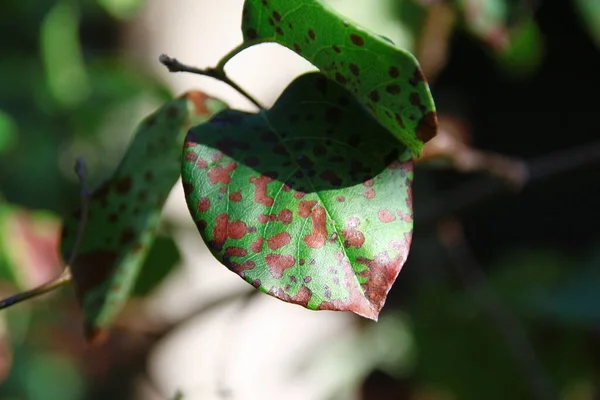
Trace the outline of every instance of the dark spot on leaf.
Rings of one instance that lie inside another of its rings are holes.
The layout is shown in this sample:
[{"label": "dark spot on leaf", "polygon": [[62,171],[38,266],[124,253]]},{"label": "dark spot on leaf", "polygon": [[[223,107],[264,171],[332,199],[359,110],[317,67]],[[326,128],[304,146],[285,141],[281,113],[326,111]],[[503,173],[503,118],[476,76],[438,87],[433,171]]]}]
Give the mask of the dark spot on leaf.
[{"label": "dark spot on leaf", "polygon": [[115,187],[118,194],[125,194],[129,192],[131,190],[132,184],[132,178],[128,176],[123,178],[117,182]]},{"label": "dark spot on leaf", "polygon": [[340,84],[343,85],[347,83],[347,81],[346,77],[341,74],[342,73],[336,72],[335,76],[335,80]]},{"label": "dark spot on leaf", "polygon": [[120,244],[124,246],[130,243],[135,237],[135,232],[132,228],[128,227],[121,233],[120,240]]},{"label": "dark spot on leaf", "polygon": [[349,68],[352,74],[357,77],[360,75],[360,71],[359,67],[355,64],[354,63],[350,63],[349,66]]},{"label": "dark spot on leaf", "polygon": [[326,221],[327,214],[325,208],[320,206],[315,206],[311,211],[309,215],[312,221],[312,232],[308,235],[303,237],[303,239],[307,246],[311,248],[316,249],[320,248],[324,246],[327,238]]},{"label": "dark spot on leaf", "polygon": [[388,71],[389,76],[394,79],[398,77],[400,73],[399,74],[399,69],[395,66],[391,66]]},{"label": "dark spot on leaf", "polygon": [[325,118],[328,123],[335,124],[339,123],[343,118],[343,111],[337,107],[328,107],[326,111]]},{"label": "dark spot on leaf", "polygon": [[276,29],[276,33],[281,36],[285,35],[284,34],[283,29],[282,31],[281,27],[277,27]]},{"label": "dark spot on leaf", "polygon": [[380,100],[380,96],[378,91],[374,90],[369,94],[369,99],[374,102],[378,102]]},{"label": "dark spot on leaf", "polygon": [[335,52],[339,54],[340,52],[341,54],[341,50],[339,46],[335,45],[332,46],[332,47]]},{"label": "dark spot on leaf", "polygon": [[267,194],[267,187],[268,183],[272,182],[274,180],[266,175],[262,175],[259,177],[251,177],[250,182],[255,185],[255,194],[254,198],[257,203],[267,206],[273,205],[274,199]]},{"label": "dark spot on leaf", "polygon": [[359,46],[363,46],[364,44],[364,39],[360,36],[356,34],[351,34],[350,37],[351,40],[354,45]]},{"label": "dark spot on leaf", "polygon": [[224,166],[216,166],[210,169],[208,173],[208,176],[211,184],[218,184],[216,183],[229,184],[231,180],[230,173],[237,168],[237,163],[233,162],[229,162]]},{"label": "dark spot on leaf", "polygon": [[198,202],[197,209],[198,212],[207,212],[210,207],[210,199],[206,197],[202,197]]},{"label": "dark spot on leaf", "polygon": [[336,199],[338,202],[343,202],[345,201],[345,197],[343,196],[337,196]]},{"label": "dark spot on leaf", "polygon": [[294,43],[293,46],[295,51],[299,54],[303,53],[302,52],[301,46],[297,43]]},{"label": "dark spot on leaf", "polygon": [[425,143],[431,139],[436,136],[438,125],[437,116],[435,112],[428,112],[420,119],[417,128],[417,138]]},{"label": "dark spot on leaf", "polygon": [[252,28],[251,28],[247,30],[246,31],[246,37],[250,40],[254,40],[258,38],[258,34],[256,30]]},{"label": "dark spot on leaf", "polygon": [[309,29],[308,33],[309,37],[313,40],[317,39],[316,38],[315,32],[311,29]]},{"label": "dark spot on leaf", "polygon": [[419,82],[424,81],[425,81],[425,77],[421,69],[417,66],[414,71],[412,76],[409,80],[409,83],[413,86],[417,86]]},{"label": "dark spot on leaf", "polygon": [[323,171],[320,175],[320,178],[326,181],[331,183],[332,185],[336,187],[340,187],[342,184],[342,179],[332,170],[325,170],[327,171]]},{"label": "dark spot on leaf", "polygon": [[399,85],[397,84],[390,84],[386,86],[386,90],[389,94],[396,95],[400,93],[401,91],[401,89]]},{"label": "dark spot on leaf", "polygon": [[198,157],[196,153],[192,151],[189,151],[185,153],[185,160],[189,162],[195,162],[198,158]]},{"label": "dark spot on leaf", "polygon": [[360,248],[364,244],[365,238],[361,232],[356,229],[360,224],[360,220],[356,217],[350,217],[346,222],[344,230],[342,232],[342,236],[345,238],[344,245],[346,248],[351,247]]},{"label": "dark spot on leaf", "polygon": [[248,254],[246,249],[239,247],[227,247],[225,250],[225,255],[229,257],[244,257]]},{"label": "dark spot on leaf", "polygon": [[208,168],[208,162],[206,160],[199,158],[196,162],[196,164],[197,168],[201,169],[205,169]]},{"label": "dark spot on leaf", "polygon": [[198,229],[200,232],[204,232],[206,229],[208,225],[208,222],[205,220],[199,220],[195,222]]},{"label": "dark spot on leaf", "polygon": [[282,209],[284,210],[281,210],[278,216],[279,221],[280,221],[286,225],[288,225],[292,222],[293,216],[293,214],[291,210],[287,209]]},{"label": "dark spot on leaf", "polygon": [[410,94],[409,99],[411,104],[415,106],[417,106],[421,105],[421,99],[419,94],[415,92],[414,92]]},{"label": "dark spot on leaf", "polygon": [[277,11],[273,11],[273,13],[272,14],[274,19],[278,22],[282,21],[281,20],[281,16]]}]

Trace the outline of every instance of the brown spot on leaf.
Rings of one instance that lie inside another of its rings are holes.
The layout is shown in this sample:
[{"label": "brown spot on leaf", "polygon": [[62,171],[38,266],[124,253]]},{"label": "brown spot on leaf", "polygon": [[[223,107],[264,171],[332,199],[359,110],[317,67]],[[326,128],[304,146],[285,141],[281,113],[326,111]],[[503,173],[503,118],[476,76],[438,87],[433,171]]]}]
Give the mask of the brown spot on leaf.
[{"label": "brown spot on leaf", "polygon": [[131,190],[132,184],[133,182],[131,177],[128,176],[121,179],[117,182],[115,187],[118,194],[126,194]]},{"label": "brown spot on leaf", "polygon": [[210,169],[208,173],[208,176],[211,184],[215,184],[220,183],[225,184],[229,184],[231,180],[230,173],[237,168],[237,163],[233,162],[229,162],[224,166],[216,166]]},{"label": "brown spot on leaf", "polygon": [[194,152],[192,151],[187,151],[185,154],[185,160],[189,162],[194,162],[198,159],[198,155]]},{"label": "brown spot on leaf", "polygon": [[196,163],[196,166],[201,169],[206,169],[208,166],[208,162],[203,159],[201,159],[199,158]]},{"label": "brown spot on leaf", "polygon": [[210,199],[206,197],[202,197],[198,202],[197,209],[198,212],[207,212],[210,207],[210,203],[211,205]]},{"label": "brown spot on leaf", "polygon": [[310,216],[312,223],[312,232],[308,235],[303,238],[304,241],[308,247],[316,249],[323,247],[325,244],[328,236],[326,226],[326,218],[327,216],[325,208],[321,206],[317,206],[312,209]]},{"label": "brown spot on leaf", "polygon": [[229,238],[235,239],[239,239],[243,238],[248,231],[247,225],[242,221],[238,220],[237,220],[230,222],[228,228],[228,234]]},{"label": "brown spot on leaf", "polygon": [[413,76],[409,79],[409,83],[413,86],[417,86],[419,82],[424,81],[425,81],[425,77],[421,69],[417,66],[413,72]]},{"label": "brown spot on leaf", "polygon": [[293,214],[291,210],[287,209],[282,209],[284,210],[281,210],[278,216],[279,222],[280,220],[283,224],[288,225],[292,222],[293,216]]},{"label": "brown spot on leaf", "polygon": [[378,91],[374,90],[369,94],[369,99],[374,102],[378,102],[380,100],[380,96]]},{"label": "brown spot on leaf", "polygon": [[401,91],[401,89],[399,85],[397,84],[390,84],[386,86],[386,90],[389,94],[396,95],[400,93]]},{"label": "brown spot on leaf", "polygon": [[281,16],[277,11],[273,11],[273,13],[272,14],[274,19],[278,22],[282,21],[281,20]]},{"label": "brown spot on leaf", "polygon": [[310,39],[315,40],[316,38],[315,32],[311,29],[308,30],[308,34],[310,38]]},{"label": "brown spot on leaf", "polygon": [[255,194],[254,198],[257,203],[267,206],[272,206],[274,201],[272,197],[267,194],[267,185],[274,180],[266,175],[262,175],[259,177],[251,177],[250,182],[255,185]]},{"label": "brown spot on leaf", "polygon": [[359,67],[355,64],[354,63],[350,63],[349,66],[349,68],[352,74],[356,77],[357,77],[360,75],[360,71]]},{"label": "brown spot on leaf", "polygon": [[363,46],[364,44],[364,39],[360,36],[357,34],[354,33],[350,35],[350,38],[353,44],[357,46]]},{"label": "brown spot on leaf", "polygon": [[286,269],[292,267],[295,263],[295,258],[291,255],[269,254],[265,256],[265,261],[269,268],[270,273],[274,278],[279,279],[282,277]]},{"label": "brown spot on leaf", "polygon": [[250,249],[255,253],[260,253],[262,250],[264,239],[265,238],[259,237],[250,245]]},{"label": "brown spot on leaf", "polygon": [[303,218],[307,218],[310,214],[312,210],[318,202],[314,200],[309,200],[311,201],[301,201],[298,206],[298,210],[299,216]]},{"label": "brown spot on leaf", "polygon": [[230,201],[234,202],[238,202],[242,200],[241,190],[238,190],[238,191],[230,193],[229,198]]},{"label": "brown spot on leaf", "polygon": [[346,77],[339,72],[336,72],[335,76],[335,80],[341,85],[343,85],[347,83],[347,81]]},{"label": "brown spot on leaf", "polygon": [[350,217],[346,222],[344,230],[342,231],[342,235],[345,239],[344,243],[344,247],[348,248],[349,247],[361,248],[365,241],[365,238],[362,232],[361,232],[356,229],[360,224],[360,220],[356,217]]},{"label": "brown spot on leaf", "polygon": [[420,106],[421,104],[421,99],[419,94],[415,92],[414,92],[410,94],[409,99],[410,103],[414,106]]},{"label": "brown spot on leaf", "polygon": [[299,54],[303,53],[302,52],[301,46],[297,43],[294,43],[293,46],[295,51]]},{"label": "brown spot on leaf", "polygon": [[340,52],[341,54],[341,50],[339,46],[335,45],[332,46],[332,47],[335,52],[339,54]]},{"label": "brown spot on leaf", "polygon": [[374,189],[370,188],[363,192],[364,197],[370,200],[374,198],[376,195],[376,193]]},{"label": "brown spot on leaf", "polygon": [[252,28],[251,28],[247,30],[246,31],[246,37],[250,40],[254,40],[258,38],[258,34],[256,30]]},{"label": "brown spot on leaf", "polygon": [[391,66],[388,71],[388,75],[392,78],[394,79],[398,77],[400,73],[399,74],[399,69],[395,66]]},{"label": "brown spot on leaf", "polygon": [[290,243],[291,239],[290,233],[286,232],[282,232],[277,234],[276,234],[268,239],[267,241],[268,247],[272,250],[276,250]]},{"label": "brown spot on leaf", "polygon": [[385,209],[382,209],[378,211],[378,216],[379,220],[383,223],[388,223],[393,222],[396,218],[389,210]]},{"label": "brown spot on leaf", "polygon": [[437,135],[438,123],[437,116],[435,112],[428,112],[420,119],[416,130],[418,139],[424,142],[427,142]]},{"label": "brown spot on leaf", "polygon": [[343,196],[337,196],[336,199],[338,202],[343,202],[345,201],[345,197]]}]

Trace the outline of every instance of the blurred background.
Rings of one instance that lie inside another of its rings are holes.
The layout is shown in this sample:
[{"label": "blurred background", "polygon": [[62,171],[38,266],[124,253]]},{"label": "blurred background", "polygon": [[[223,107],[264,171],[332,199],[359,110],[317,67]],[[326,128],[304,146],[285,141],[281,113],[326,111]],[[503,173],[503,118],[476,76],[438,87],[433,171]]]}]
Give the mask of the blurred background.
[{"label": "blurred background", "polygon": [[[251,287],[212,259],[189,217],[179,184],[174,188],[164,212],[160,235],[130,301],[106,344],[90,348],[83,340],[80,311],[69,288],[0,313],[0,400],[144,399],[390,399],[431,400],[480,399],[600,399],[600,141],[598,102],[591,91],[600,87],[600,1],[592,0],[332,0],[327,2],[343,14],[413,52],[420,61],[431,86],[440,116],[440,136],[429,144],[417,167],[414,190],[415,228],[411,254],[390,294],[377,324],[348,313],[312,312],[251,291]],[[99,182],[120,160],[138,121],[168,99],[189,89],[201,89],[241,109],[252,110],[252,105],[227,86],[207,78],[166,73],[156,60],[161,52],[201,67],[211,66],[240,41],[241,0],[1,0],[0,11],[0,293],[2,297],[51,279],[61,271],[56,249],[62,216],[78,206],[79,190],[72,166],[78,155],[87,160],[90,185]],[[230,77],[268,106],[294,77],[314,67],[278,45],[260,45],[242,53],[226,67]]]}]

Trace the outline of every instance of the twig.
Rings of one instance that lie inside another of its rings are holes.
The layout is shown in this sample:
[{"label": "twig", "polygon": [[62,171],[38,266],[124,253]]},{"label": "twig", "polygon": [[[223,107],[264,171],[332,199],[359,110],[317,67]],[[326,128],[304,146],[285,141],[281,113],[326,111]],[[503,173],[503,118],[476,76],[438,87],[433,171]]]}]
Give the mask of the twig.
[{"label": "twig", "polygon": [[225,58],[214,68],[201,69],[181,63],[176,58],[172,58],[164,54],[160,55],[159,62],[165,66],[171,72],[188,72],[213,78],[221,81],[227,84],[233,88],[262,110],[265,109],[257,100],[229,78],[224,71],[224,64],[238,52],[232,52],[230,58]]},{"label": "twig", "polygon": [[[454,214],[500,194],[514,192],[515,187],[504,180],[486,177],[470,181],[458,186],[447,193],[436,197],[440,200],[432,200],[439,204],[422,205],[423,213],[417,222],[423,226],[431,226],[436,224],[441,217]],[[587,144],[541,156],[524,162],[522,188],[559,175],[595,165],[600,163],[600,141],[595,143]]]},{"label": "twig", "polygon": [[80,158],[77,158],[74,169],[77,175],[80,186],[81,200],[81,212],[79,217],[77,233],[66,266],[58,277],[33,289],[13,295],[0,301],[0,310],[4,309],[23,301],[31,299],[50,292],[67,284],[72,280],[72,275],[69,267],[73,262],[85,231],[85,227],[89,214],[89,194],[87,190],[85,181],[87,172],[84,161]]},{"label": "twig", "polygon": [[532,346],[527,337],[526,333],[517,320],[503,303],[496,295],[474,256],[466,239],[460,223],[455,219],[450,219],[440,223],[438,231],[440,240],[446,249],[452,264],[467,289],[479,295],[477,300],[481,302],[482,306],[488,317],[503,337],[513,356],[527,380],[532,397],[539,400],[557,399],[556,392],[550,379],[538,359]]}]

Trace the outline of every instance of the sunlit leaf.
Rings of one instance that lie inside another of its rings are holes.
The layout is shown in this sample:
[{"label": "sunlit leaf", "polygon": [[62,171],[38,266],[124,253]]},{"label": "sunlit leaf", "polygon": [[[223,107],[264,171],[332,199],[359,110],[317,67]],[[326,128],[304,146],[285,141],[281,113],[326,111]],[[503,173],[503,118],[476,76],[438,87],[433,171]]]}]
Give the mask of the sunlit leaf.
[{"label": "sunlit leaf", "polygon": [[379,124],[342,87],[317,72],[299,77],[287,88],[271,110],[253,114],[230,110],[219,113],[208,122],[192,129],[187,137],[184,151],[185,161],[182,173],[188,206],[202,236],[217,259],[257,288],[285,301],[300,304],[310,309],[347,310],[376,320],[388,292],[407,257],[412,233],[412,159],[410,151],[399,143]]},{"label": "sunlit leaf", "polygon": [[[121,163],[110,178],[92,193],[89,204],[89,218],[85,226],[86,230],[71,268],[78,296],[83,305],[87,335],[92,339],[110,325],[128,297],[154,238],[162,207],[170,191],[179,177],[181,150],[186,130],[192,125],[202,122],[215,111],[224,108],[223,102],[208,98],[200,92],[191,92],[166,104],[141,123],[132,142]],[[68,260],[76,237],[79,218],[77,214],[67,220],[63,231],[62,254]]]},{"label": "sunlit leaf", "polygon": [[317,0],[246,0],[243,13],[242,28],[245,42],[249,44],[265,42],[275,42],[288,48],[305,58],[321,70],[324,74],[344,87],[358,99],[379,122],[391,132],[416,155],[420,154],[423,144],[435,136],[437,129],[437,120],[434,103],[426,81],[416,59],[408,52],[396,47],[386,39],[344,19]]},{"label": "sunlit leaf", "polygon": [[109,13],[113,16],[120,19],[126,20],[134,17],[137,12],[141,9],[145,2],[145,0],[97,0],[100,5]]}]

